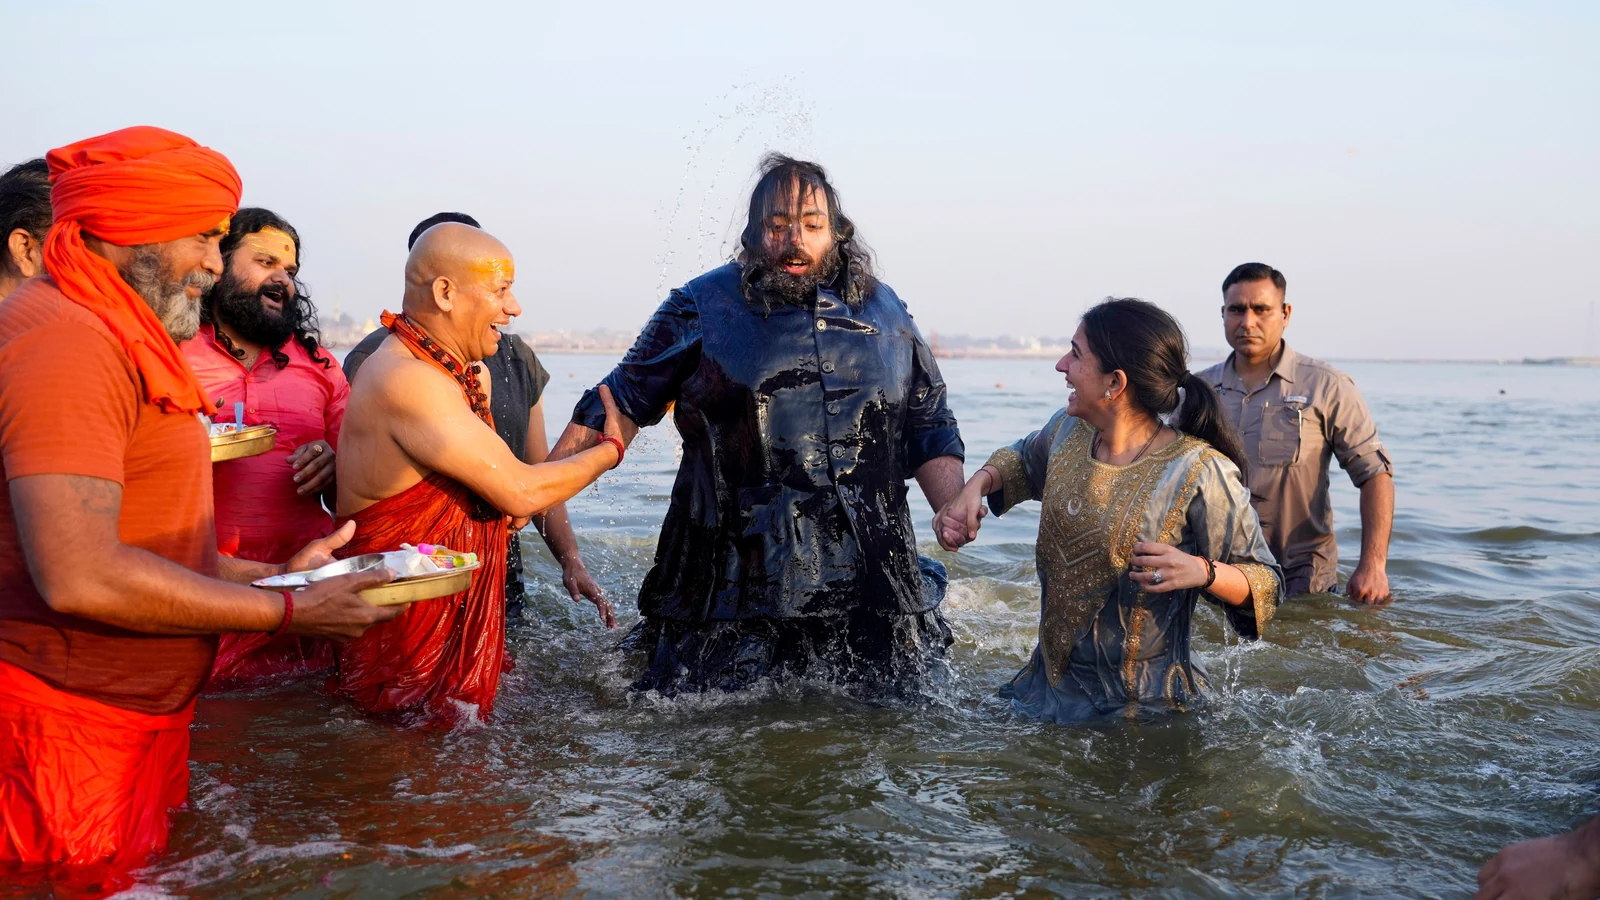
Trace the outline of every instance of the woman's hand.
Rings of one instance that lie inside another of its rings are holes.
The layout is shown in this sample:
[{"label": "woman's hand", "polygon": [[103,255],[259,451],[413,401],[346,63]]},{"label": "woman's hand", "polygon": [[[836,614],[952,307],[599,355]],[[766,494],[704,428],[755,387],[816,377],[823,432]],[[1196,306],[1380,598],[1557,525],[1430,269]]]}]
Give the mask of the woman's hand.
[{"label": "woman's hand", "polygon": [[988,513],[982,493],[974,488],[974,483],[982,476],[981,472],[951,501],[936,514],[933,521],[934,535],[943,549],[953,552],[976,539],[982,518]]},{"label": "woman's hand", "polygon": [[1146,592],[1157,593],[1196,588],[1205,584],[1209,577],[1209,570],[1204,560],[1199,557],[1185,553],[1174,546],[1153,542],[1139,542],[1134,545],[1131,562],[1135,570],[1130,573],[1130,579],[1141,586]]}]

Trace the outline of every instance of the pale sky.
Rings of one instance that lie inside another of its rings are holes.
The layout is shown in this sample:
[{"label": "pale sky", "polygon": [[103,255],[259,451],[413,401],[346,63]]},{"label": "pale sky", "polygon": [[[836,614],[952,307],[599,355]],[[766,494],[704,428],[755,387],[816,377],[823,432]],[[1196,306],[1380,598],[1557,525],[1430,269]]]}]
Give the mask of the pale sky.
[{"label": "pale sky", "polygon": [[638,328],[668,289],[727,257],[759,155],[770,148],[811,156],[828,167],[851,215],[926,333],[1069,335],[1082,308],[1107,294],[1144,296],[1179,314],[1196,346],[1221,347],[1219,282],[1235,263],[1259,259],[1286,271],[1296,312],[1288,337],[1303,352],[1339,358],[1503,358],[1600,353],[1592,317],[1600,239],[1600,4],[1584,2],[1103,3],[470,3],[0,3],[0,58],[11,72],[0,161],[10,164],[78,139],[135,123],[169,127],[228,154],[244,177],[246,203],[276,209],[302,232],[304,275],[319,305],[361,318],[398,305],[406,235],[417,220],[443,208],[471,212],[515,251],[521,330]]}]

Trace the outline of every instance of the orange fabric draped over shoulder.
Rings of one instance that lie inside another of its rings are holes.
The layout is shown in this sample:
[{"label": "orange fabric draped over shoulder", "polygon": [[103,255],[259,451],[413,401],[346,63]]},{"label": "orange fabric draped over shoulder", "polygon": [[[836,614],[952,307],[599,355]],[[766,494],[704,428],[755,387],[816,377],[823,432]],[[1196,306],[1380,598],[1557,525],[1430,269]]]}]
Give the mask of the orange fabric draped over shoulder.
[{"label": "orange fabric draped over shoulder", "polygon": [[[423,710],[430,724],[452,724],[470,711],[483,721],[490,716],[504,662],[506,556],[509,519],[459,482],[436,471],[422,481],[336,522],[340,528],[347,519],[358,523],[355,538],[335,554],[341,558],[396,549],[403,543],[428,543],[477,554],[481,564],[465,593],[414,603],[400,617],[377,625],[339,650],[335,690],[373,713]],[[427,337],[407,317],[384,311],[382,323],[418,357],[461,384],[464,399],[491,428],[494,421],[480,395],[476,405],[468,387],[477,385],[464,366],[452,358],[448,364],[429,350]]]},{"label": "orange fabric draped over shoulder", "polygon": [[365,634],[340,648],[335,690],[372,713],[423,711],[431,723],[449,725],[471,710],[481,720],[489,717],[497,690],[504,654],[507,519],[492,509],[484,509],[472,490],[438,472],[417,484],[339,521],[356,521],[356,536],[335,555],[345,557],[397,549],[401,543],[428,543],[477,554],[481,563],[467,592],[411,604],[400,617],[371,627]]},{"label": "orange fabric draped over shoulder", "polygon": [[44,265],[64,295],[98,317],[119,341],[143,379],[147,399],[167,412],[210,412],[212,406],[186,360],[147,303],[125,282],[113,263],[89,250],[82,239],[85,232],[118,246],[162,243],[210,231],[236,212],[243,188],[239,176],[225,156],[175,132],[140,125],[78,142],[48,152],[54,222],[44,244]]}]

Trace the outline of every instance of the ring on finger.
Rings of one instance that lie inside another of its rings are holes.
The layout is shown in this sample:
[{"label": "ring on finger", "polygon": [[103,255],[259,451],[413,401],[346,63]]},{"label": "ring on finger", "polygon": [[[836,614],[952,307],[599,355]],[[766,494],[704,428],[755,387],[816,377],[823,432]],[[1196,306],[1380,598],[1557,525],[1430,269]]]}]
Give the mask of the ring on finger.
[{"label": "ring on finger", "polygon": [[1154,584],[1160,585],[1163,580],[1163,576],[1160,570],[1158,569],[1154,571],[1151,581]]}]

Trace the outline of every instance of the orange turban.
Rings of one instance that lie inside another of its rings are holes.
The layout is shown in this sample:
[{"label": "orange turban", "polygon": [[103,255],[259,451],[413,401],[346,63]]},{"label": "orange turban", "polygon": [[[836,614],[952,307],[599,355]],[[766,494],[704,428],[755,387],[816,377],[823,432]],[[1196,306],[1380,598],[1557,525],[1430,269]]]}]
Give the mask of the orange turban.
[{"label": "orange turban", "polygon": [[146,398],[166,411],[210,412],[213,408],[188,363],[145,300],[128,285],[111,262],[87,249],[83,231],[118,246],[161,243],[210,231],[237,211],[242,188],[240,178],[226,157],[183,136],[152,126],[127,128],[50,151],[47,155],[51,184],[54,221],[44,247],[45,268],[65,296],[94,313],[116,337],[143,378]]}]

